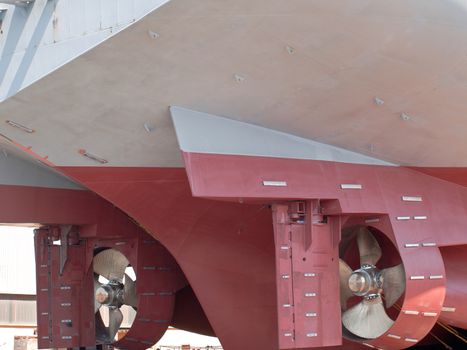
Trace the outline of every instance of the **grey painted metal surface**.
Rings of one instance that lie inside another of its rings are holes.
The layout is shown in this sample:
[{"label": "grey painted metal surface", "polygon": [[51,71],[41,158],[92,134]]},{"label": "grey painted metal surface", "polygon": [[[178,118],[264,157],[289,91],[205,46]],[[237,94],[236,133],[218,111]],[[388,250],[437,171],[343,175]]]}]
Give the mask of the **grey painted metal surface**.
[{"label": "grey painted metal surface", "polygon": [[84,188],[75,183],[56,171],[49,167],[32,158],[22,154],[20,150],[15,149],[13,146],[0,142],[0,185],[6,185],[29,186],[39,187],[69,189],[80,190]]},{"label": "grey painted metal surface", "polygon": [[[322,0],[289,2],[281,0],[172,0],[135,24],[0,104],[0,132],[60,166],[103,166],[79,153],[80,148],[108,161],[104,166],[143,166],[164,167],[183,166],[168,107],[176,105],[220,115],[340,147],[396,164],[419,166],[467,166],[467,103],[467,9],[464,1],[444,0],[412,0],[408,6],[406,0]],[[38,130],[33,134],[23,132],[4,123],[6,118]],[[47,64],[56,56],[43,54],[41,62]],[[74,18],[61,17],[62,26],[73,22]],[[76,5],[89,2],[68,0]]]},{"label": "grey painted metal surface", "polygon": [[0,4],[0,25],[1,29],[0,38],[0,101],[12,95],[119,32],[169,0],[38,0],[32,1],[14,0],[8,1],[2,0]]},{"label": "grey painted metal surface", "polygon": [[28,6],[33,4],[35,0],[2,0],[1,3],[13,5],[18,6]]},{"label": "grey painted metal surface", "polygon": [[393,164],[340,148],[299,137],[282,132],[243,122],[178,107],[171,107],[170,111],[175,127],[180,148],[186,152],[257,156],[331,161],[351,163],[381,165],[393,165]]}]

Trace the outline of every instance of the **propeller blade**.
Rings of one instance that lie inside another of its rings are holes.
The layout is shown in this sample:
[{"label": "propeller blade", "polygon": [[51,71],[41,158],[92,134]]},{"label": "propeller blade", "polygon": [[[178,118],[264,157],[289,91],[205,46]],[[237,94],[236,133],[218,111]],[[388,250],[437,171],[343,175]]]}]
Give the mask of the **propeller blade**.
[{"label": "propeller blade", "polygon": [[339,259],[339,264],[340,286],[340,295],[341,309],[346,311],[347,307],[347,301],[351,296],[352,298],[353,294],[348,285],[348,281],[350,276],[353,272],[346,262],[341,259]]},{"label": "propeller blade", "polygon": [[391,307],[401,296],[404,293],[406,284],[405,276],[405,272],[404,268],[402,264],[386,269],[381,271],[383,279],[383,291],[385,298],[385,302],[386,308]]},{"label": "propeller blade", "polygon": [[103,321],[100,312],[97,312],[95,316],[96,339],[98,343],[103,343],[108,342],[107,335],[108,337],[108,330]]},{"label": "propeller blade", "polygon": [[393,325],[394,321],[388,317],[384,308],[381,297],[377,297],[376,299],[369,300],[365,299],[361,302],[343,313],[342,317],[342,321],[347,330],[360,337],[368,339],[373,339],[382,335]]},{"label": "propeller blade", "polygon": [[124,287],[124,302],[125,304],[133,307],[136,308],[138,304],[138,297],[136,293],[136,282],[131,279],[127,274],[125,274]]},{"label": "propeller blade", "polygon": [[357,235],[357,241],[360,257],[360,264],[363,265],[365,264],[374,265],[378,262],[382,255],[381,249],[377,241],[371,232],[365,227],[359,227]]},{"label": "propeller blade", "polygon": [[109,328],[108,326],[109,332],[109,339],[111,342],[114,340],[117,333],[123,320],[123,315],[119,308],[109,307]]},{"label": "propeller blade", "polygon": [[94,257],[93,264],[94,272],[98,274],[103,276],[109,280],[117,280],[122,281],[125,273],[125,268],[128,266],[129,262],[125,256],[117,250],[112,249],[108,249],[99,253]]},{"label": "propeller blade", "polygon": [[99,283],[97,275],[94,275],[94,312],[97,313],[101,306],[101,304],[97,301],[95,296],[96,294],[97,289],[101,286],[101,283]]}]

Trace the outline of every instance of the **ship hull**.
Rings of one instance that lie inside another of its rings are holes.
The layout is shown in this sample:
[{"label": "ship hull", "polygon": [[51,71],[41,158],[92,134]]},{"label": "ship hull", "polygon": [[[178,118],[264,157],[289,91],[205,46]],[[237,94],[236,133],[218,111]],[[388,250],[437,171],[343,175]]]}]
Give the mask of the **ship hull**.
[{"label": "ship hull", "polygon": [[[277,349],[278,306],[275,275],[274,232],[271,204],[321,197],[325,214],[331,217],[352,217],[348,224],[378,218],[373,225],[386,234],[393,243],[405,264],[408,285],[405,297],[401,302],[402,311],[397,317],[397,321],[387,334],[395,333],[397,337],[382,336],[369,345],[405,348],[412,339],[420,341],[427,335],[440,316],[443,321],[455,326],[462,326],[462,306],[455,318],[442,311],[446,290],[445,280],[449,273],[445,267],[438,247],[465,244],[462,216],[467,198],[464,188],[406,168],[258,157],[184,153],[187,168],[111,168],[67,167],[60,170],[117,206],[136,220],[169,250],[180,265],[197,296],[216,334],[220,338],[226,349],[251,348]],[[272,189],[261,185],[262,179],[283,179],[290,185],[286,188]],[[442,227],[446,216],[458,218],[443,235],[438,235],[438,227]],[[363,191],[342,191],[340,184],[349,182],[362,184]],[[408,203],[401,200],[403,195],[416,194],[424,198],[422,203]],[[421,316],[416,323],[410,313],[404,314],[404,309]],[[425,276],[422,282],[411,281],[411,276]],[[414,242],[425,248],[407,249]],[[398,220],[403,216],[409,216],[410,221]],[[455,284],[457,289],[462,282],[458,279]],[[421,317],[425,314],[436,317]]]}]

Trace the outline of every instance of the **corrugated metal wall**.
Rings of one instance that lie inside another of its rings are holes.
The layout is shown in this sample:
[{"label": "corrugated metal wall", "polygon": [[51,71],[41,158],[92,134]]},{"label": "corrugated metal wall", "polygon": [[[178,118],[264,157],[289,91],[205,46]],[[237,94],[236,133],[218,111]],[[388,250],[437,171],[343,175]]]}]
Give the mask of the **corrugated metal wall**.
[{"label": "corrugated metal wall", "polygon": [[27,326],[36,327],[36,301],[30,301],[4,300],[0,300],[0,326]]},{"label": "corrugated metal wall", "polygon": [[[34,250],[33,229],[31,228],[0,226],[0,294],[6,294],[35,295],[36,291],[35,274],[35,257]],[[0,299],[0,326],[8,325],[27,326],[36,326],[36,302],[33,300],[15,300],[14,295],[3,300]]]},{"label": "corrugated metal wall", "polygon": [[35,259],[33,235],[33,229],[29,228],[0,226],[0,294],[26,294],[33,295],[36,293],[35,280]]}]

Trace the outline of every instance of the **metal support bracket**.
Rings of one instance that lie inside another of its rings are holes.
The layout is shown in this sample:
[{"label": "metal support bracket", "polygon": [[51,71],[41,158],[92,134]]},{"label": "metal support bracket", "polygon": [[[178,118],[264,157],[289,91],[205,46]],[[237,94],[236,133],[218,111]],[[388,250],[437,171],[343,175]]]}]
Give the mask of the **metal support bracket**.
[{"label": "metal support bracket", "polygon": [[319,201],[304,201],[273,205],[273,221],[276,252],[276,277],[279,342],[280,349],[301,349],[313,347],[333,346],[342,345],[341,313],[339,301],[338,249],[340,234],[340,222],[338,217],[325,220],[319,213]]},{"label": "metal support bracket", "polygon": [[[73,241],[70,235],[73,226],[61,226],[59,231],[56,227],[44,227],[35,231],[36,268],[37,302],[38,348],[74,348],[80,346],[90,346],[95,345],[94,332],[94,305],[88,301],[93,300],[93,278],[92,271],[87,268],[85,259],[87,247],[85,243],[69,245]],[[59,237],[62,245],[53,244]],[[60,230],[60,237],[57,236]]]},{"label": "metal support bracket", "polygon": [[63,275],[63,270],[64,272],[65,265],[68,259],[68,255],[69,235],[73,226],[71,225],[63,225],[61,226],[60,227],[60,239],[61,243],[60,248],[60,267],[59,271],[60,275]]}]

